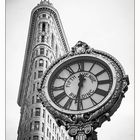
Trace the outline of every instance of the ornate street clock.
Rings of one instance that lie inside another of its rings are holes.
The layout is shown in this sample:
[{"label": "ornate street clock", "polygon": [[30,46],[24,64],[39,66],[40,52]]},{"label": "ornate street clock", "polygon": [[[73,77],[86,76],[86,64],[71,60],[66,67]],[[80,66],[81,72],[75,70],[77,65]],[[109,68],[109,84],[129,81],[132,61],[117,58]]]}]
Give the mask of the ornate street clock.
[{"label": "ornate street clock", "polygon": [[92,49],[86,44],[82,42],[78,42],[75,47],[73,47],[71,52],[67,54],[58,60],[48,68],[43,78],[41,83],[41,87],[39,91],[39,95],[43,103],[43,104],[54,117],[57,120],[58,124],[64,125],[68,129],[71,136],[75,136],[79,133],[84,132],[84,136],[89,134],[98,127],[106,120],[116,111],[120,104],[129,83],[128,77],[126,76],[122,67],[118,61],[113,57],[105,52]]}]

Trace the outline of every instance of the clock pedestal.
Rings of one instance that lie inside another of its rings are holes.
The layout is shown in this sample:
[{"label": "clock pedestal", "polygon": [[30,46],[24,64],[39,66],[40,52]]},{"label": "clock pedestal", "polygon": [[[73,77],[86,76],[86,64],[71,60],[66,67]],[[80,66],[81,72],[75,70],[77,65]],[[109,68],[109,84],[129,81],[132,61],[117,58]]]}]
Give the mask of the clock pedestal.
[{"label": "clock pedestal", "polygon": [[86,135],[84,132],[80,132],[77,134],[78,135],[74,137],[74,140],[97,140],[97,132],[93,131],[90,132],[90,133]]}]

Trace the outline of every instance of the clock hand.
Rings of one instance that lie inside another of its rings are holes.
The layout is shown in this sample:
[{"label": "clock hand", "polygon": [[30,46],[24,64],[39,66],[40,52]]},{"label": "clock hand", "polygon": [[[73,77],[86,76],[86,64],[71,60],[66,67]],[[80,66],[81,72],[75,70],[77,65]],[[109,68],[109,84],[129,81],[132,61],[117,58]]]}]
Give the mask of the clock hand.
[{"label": "clock hand", "polygon": [[84,75],[81,75],[81,74],[77,77],[79,78],[78,89],[77,95],[76,98],[75,103],[79,103],[78,102],[80,99],[81,88],[83,87],[83,82],[87,79],[85,79]]}]

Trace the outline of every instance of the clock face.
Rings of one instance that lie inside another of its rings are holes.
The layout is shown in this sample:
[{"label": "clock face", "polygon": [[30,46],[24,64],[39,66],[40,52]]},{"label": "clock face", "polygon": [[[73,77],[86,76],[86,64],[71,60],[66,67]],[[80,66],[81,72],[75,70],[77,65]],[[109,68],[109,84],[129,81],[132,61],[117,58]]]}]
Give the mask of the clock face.
[{"label": "clock face", "polygon": [[64,62],[55,67],[52,71],[52,72],[48,78],[47,87],[48,94],[47,97],[48,98],[51,105],[58,110],[64,112],[64,113],[75,114],[83,113],[95,110],[102,106],[111,96],[113,92],[114,85],[113,80],[112,68],[106,63],[100,59],[92,57],[87,56],[83,56],[81,57],[77,57],[67,60]]}]

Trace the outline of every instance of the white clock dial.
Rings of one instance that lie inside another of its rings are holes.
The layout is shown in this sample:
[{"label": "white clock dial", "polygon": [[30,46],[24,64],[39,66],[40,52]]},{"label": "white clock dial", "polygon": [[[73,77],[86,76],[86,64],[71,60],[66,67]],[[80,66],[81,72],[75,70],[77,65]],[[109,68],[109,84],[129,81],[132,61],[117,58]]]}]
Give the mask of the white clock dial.
[{"label": "white clock dial", "polygon": [[110,95],[109,94],[112,87],[113,81],[112,73],[110,67],[104,62],[100,60],[88,57],[83,58],[79,59],[73,59],[69,61],[67,61],[56,69],[55,70],[51,76],[49,81],[48,88],[49,97],[51,101],[52,104],[60,110],[64,112],[72,113],[77,112],[81,113],[92,109],[97,108],[103,104],[105,99],[106,101],[109,97]]}]

